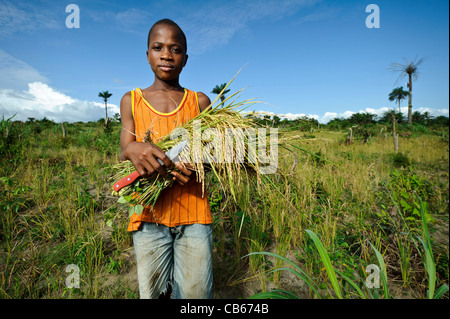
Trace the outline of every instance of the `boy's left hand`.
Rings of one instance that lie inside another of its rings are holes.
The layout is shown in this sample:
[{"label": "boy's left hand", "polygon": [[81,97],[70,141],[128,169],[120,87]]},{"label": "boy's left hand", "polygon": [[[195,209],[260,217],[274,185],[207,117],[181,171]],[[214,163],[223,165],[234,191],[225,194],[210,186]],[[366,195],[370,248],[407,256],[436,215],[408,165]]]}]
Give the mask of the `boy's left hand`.
[{"label": "boy's left hand", "polygon": [[171,173],[174,177],[173,178],[174,181],[176,181],[182,186],[189,182],[192,171],[188,168],[192,168],[192,166],[188,163],[174,162],[175,167],[180,171],[172,170]]}]

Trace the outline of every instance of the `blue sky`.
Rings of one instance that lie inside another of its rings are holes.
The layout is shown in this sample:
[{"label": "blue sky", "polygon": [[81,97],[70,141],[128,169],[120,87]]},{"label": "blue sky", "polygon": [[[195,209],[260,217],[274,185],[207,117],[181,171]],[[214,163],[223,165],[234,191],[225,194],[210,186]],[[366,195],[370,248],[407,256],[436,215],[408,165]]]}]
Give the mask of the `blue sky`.
[{"label": "blue sky", "polygon": [[[347,0],[185,1],[178,0],[109,2],[105,1],[6,1],[0,0],[0,114],[8,117],[17,114],[15,118],[25,120],[29,117],[41,118],[45,116],[56,121],[89,121],[104,117],[103,101],[97,96],[99,91],[108,90],[113,94],[109,103],[109,114],[117,112],[122,94],[137,87],[145,88],[153,83],[153,75],[145,57],[148,30],[155,21],[164,18],[174,19],[185,32],[188,40],[189,59],[179,81],[182,85],[193,90],[205,92],[213,101],[215,96],[210,92],[216,84],[227,82],[245,65],[231,87],[232,92],[246,87],[241,99],[253,98],[265,102],[253,106],[252,110],[281,114],[289,118],[305,115],[314,117],[324,124],[334,117],[345,117],[357,112],[365,111],[378,114],[397,105],[388,101],[388,95],[397,85],[406,88],[407,78],[398,80],[399,75],[388,69],[391,63],[425,57],[418,79],[413,83],[413,110],[428,111],[435,115],[448,115],[449,101],[449,2],[445,0],[373,0],[367,1]],[[64,10],[70,2],[78,5],[80,12],[80,28],[66,28],[66,19],[69,14]],[[380,28],[366,28],[366,6],[373,3],[380,9]],[[402,108],[406,114],[407,102],[403,101]]]}]

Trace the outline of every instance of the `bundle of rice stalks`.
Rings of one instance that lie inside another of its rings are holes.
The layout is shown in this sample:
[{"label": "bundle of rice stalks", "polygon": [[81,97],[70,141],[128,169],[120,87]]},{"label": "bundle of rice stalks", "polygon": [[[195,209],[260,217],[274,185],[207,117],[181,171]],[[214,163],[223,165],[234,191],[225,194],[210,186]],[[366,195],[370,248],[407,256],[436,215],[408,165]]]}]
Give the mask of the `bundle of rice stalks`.
[{"label": "bundle of rice stalks", "polygon": [[[198,116],[183,125],[176,128],[169,134],[155,141],[149,139],[150,134],[146,134],[144,141],[153,143],[165,152],[183,140],[188,139],[187,145],[179,156],[183,163],[190,163],[192,170],[196,172],[197,181],[205,185],[205,172],[210,171],[215,175],[221,186],[235,196],[234,189],[250,174],[254,174],[259,182],[262,169],[275,160],[277,155],[270,144],[271,155],[267,156],[266,152],[269,135],[272,131],[257,124],[254,117],[244,115],[242,111],[249,106],[258,102],[251,100],[237,101],[242,89],[222,101],[217,103],[234,78],[224,87],[224,88],[207,109]],[[138,179],[133,183],[124,187],[117,192],[113,189],[112,194],[119,197],[118,202],[131,204],[129,212],[130,216],[134,213],[140,214],[145,206],[153,207],[163,189],[173,185],[172,174],[164,177],[157,174],[152,177]],[[112,181],[117,181],[136,171],[130,160],[115,164],[113,170],[117,173],[112,177]]]}]

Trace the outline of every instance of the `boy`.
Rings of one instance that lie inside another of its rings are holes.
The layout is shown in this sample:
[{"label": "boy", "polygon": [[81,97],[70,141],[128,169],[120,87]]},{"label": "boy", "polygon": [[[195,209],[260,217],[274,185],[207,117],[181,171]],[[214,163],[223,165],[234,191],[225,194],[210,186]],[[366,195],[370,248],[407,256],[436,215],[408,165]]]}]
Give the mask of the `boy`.
[{"label": "boy", "polygon": [[[147,47],[147,59],[154,74],[154,84],[143,90],[138,88],[124,95],[120,104],[122,123],[120,161],[130,160],[141,176],[145,178],[158,173],[167,177],[166,168],[176,167],[178,171],[172,171],[174,186],[166,189],[162,192],[152,211],[147,208],[139,215],[134,214],[131,218],[128,230],[133,232],[133,239],[136,255],[140,298],[157,298],[168,291],[170,282],[172,287],[172,298],[212,298],[212,219],[209,204],[206,196],[202,196],[201,184],[191,177],[192,172],[179,163],[174,163],[155,145],[148,143],[142,143],[144,136],[150,132],[154,141],[196,116],[210,105],[210,100],[205,94],[184,89],[179,83],[179,76],[188,59],[186,38],[180,27],[172,20],[164,19],[155,23],[149,31]],[[157,157],[163,162],[164,166],[158,164]]]}]

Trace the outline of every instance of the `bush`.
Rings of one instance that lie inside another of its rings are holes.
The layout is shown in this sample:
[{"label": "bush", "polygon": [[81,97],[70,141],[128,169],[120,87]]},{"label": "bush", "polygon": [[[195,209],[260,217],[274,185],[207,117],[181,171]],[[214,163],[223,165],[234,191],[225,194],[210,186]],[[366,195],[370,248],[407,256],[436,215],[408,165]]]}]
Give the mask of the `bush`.
[{"label": "bush", "polygon": [[424,125],[420,124],[413,123],[412,128],[411,128],[413,132],[418,133],[427,133],[428,131],[428,130]]},{"label": "bush", "polygon": [[409,167],[411,164],[411,160],[407,154],[398,152],[400,153],[392,153],[388,155],[391,157],[392,162],[395,167]]},{"label": "bush", "polygon": [[4,158],[16,160],[20,158],[19,154],[20,155],[22,148],[27,141],[23,137],[21,141],[21,136],[23,135],[21,122],[12,122],[11,120],[14,116],[11,117],[5,120],[4,115],[0,123],[0,158],[3,159]]}]

